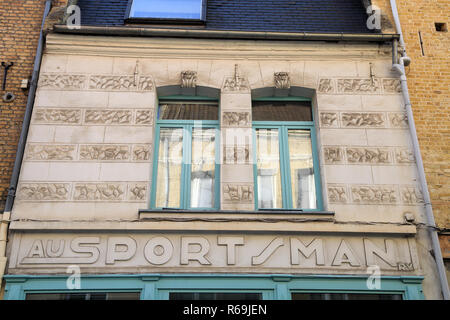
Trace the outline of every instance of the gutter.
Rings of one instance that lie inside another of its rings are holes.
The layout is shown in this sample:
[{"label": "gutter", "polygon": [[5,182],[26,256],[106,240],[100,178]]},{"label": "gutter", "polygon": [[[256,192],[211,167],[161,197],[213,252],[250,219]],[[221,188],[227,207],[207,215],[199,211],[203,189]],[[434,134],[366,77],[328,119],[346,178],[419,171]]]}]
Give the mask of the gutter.
[{"label": "gutter", "polygon": [[25,148],[26,141],[34,103],[42,57],[44,42],[43,28],[47,16],[50,11],[52,3],[52,0],[47,0],[45,4],[44,12],[42,20],[40,33],[34,64],[31,83],[28,96],[22,128],[19,140],[17,152],[15,160],[9,188],[4,211],[0,216],[0,287],[1,289],[3,276],[6,269],[6,265],[7,261],[6,252],[7,235],[10,218],[15,196]]},{"label": "gutter", "polygon": [[268,40],[287,40],[336,41],[348,41],[371,42],[386,42],[400,39],[400,35],[396,34],[361,34],[339,33],[311,33],[305,32],[297,33],[275,32],[230,31],[186,29],[153,28],[145,27],[123,26],[110,26],[106,27],[100,26],[81,26],[77,29],[71,28],[65,25],[54,25],[53,31],[57,33],[90,35],[113,36],[160,37],[191,38],[224,39]]},{"label": "gutter", "polygon": [[414,154],[416,160],[420,183],[425,204],[426,215],[427,221],[427,225],[432,244],[432,254],[437,266],[439,279],[441,286],[441,291],[445,300],[450,300],[450,296],[445,267],[444,268],[443,258],[438,237],[429,193],[421,154],[417,135],[414,120],[409,94],[405,69],[411,62],[410,58],[406,54],[406,49],[401,29],[396,2],[395,0],[390,0],[392,10],[397,30],[400,36],[400,46],[402,50],[401,57],[393,63],[393,69],[399,72],[403,97],[408,120],[409,124],[409,128],[412,140]]}]

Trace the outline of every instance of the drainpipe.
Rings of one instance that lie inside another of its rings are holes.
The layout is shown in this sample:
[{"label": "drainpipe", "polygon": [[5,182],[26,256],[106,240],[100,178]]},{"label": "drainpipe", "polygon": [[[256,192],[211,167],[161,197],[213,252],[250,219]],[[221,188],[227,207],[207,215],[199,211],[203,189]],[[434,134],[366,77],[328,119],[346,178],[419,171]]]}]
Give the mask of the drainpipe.
[{"label": "drainpipe", "polygon": [[29,91],[22,129],[19,140],[18,147],[12,174],[4,211],[0,216],[0,287],[1,289],[3,276],[6,268],[7,259],[6,254],[7,232],[17,187],[27,136],[33,108],[42,56],[44,40],[43,31],[45,20],[51,8],[52,0],[46,0],[40,33],[34,64],[31,83]]},{"label": "drainpipe", "polygon": [[428,230],[431,238],[433,254],[438,271],[443,297],[446,300],[450,300],[449,289],[439,241],[438,237],[428,189],[426,179],[424,168],[419,146],[409,95],[405,70],[405,66],[409,65],[411,60],[406,54],[406,47],[404,41],[400,24],[396,2],[395,0],[390,0],[393,15],[397,31],[401,35],[399,40],[402,51],[399,61],[393,64],[393,69],[399,72],[403,97],[408,120],[410,133],[412,138],[413,149],[417,165],[420,183],[423,195],[425,206]]}]

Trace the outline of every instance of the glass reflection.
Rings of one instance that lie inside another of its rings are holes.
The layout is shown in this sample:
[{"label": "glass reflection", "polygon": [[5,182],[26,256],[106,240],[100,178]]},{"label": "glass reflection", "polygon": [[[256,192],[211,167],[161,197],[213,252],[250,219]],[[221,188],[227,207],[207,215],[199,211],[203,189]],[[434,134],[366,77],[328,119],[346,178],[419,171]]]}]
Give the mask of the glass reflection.
[{"label": "glass reflection", "polygon": [[314,175],[313,161],[310,130],[288,130],[288,140],[290,159],[292,192],[293,208],[316,209],[316,199]]},{"label": "glass reflection", "polygon": [[182,163],[182,152],[183,130],[180,128],[161,128],[160,133],[157,180],[156,193],[156,206],[164,208],[176,208],[180,207],[180,195]]},{"label": "glass reflection", "polygon": [[283,206],[282,202],[281,183],[280,168],[279,145],[279,137],[278,129],[256,129],[257,175],[258,199],[258,208],[282,208]]},{"label": "glass reflection", "polygon": [[193,128],[192,135],[192,154],[191,177],[191,208],[210,208],[214,207],[214,201],[215,153],[215,129],[201,129]]}]

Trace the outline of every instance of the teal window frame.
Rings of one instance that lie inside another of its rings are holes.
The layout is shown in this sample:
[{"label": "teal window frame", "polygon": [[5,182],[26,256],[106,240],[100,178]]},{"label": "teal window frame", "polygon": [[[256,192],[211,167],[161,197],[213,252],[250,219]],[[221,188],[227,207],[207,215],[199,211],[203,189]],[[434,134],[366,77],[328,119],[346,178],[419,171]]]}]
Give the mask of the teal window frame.
[{"label": "teal window frame", "polygon": [[351,293],[374,294],[401,294],[403,300],[425,300],[422,287],[423,276],[381,276],[379,289],[368,290],[367,283],[368,276],[344,275],[299,275],[277,274],[187,274],[119,274],[85,275],[80,278],[81,289],[68,291],[66,282],[69,275],[4,275],[5,283],[6,281],[4,300],[25,300],[27,293],[71,293],[94,292],[140,292],[140,300],[167,300],[171,292],[235,292],[262,293],[262,300],[291,300],[291,293]]},{"label": "teal window frame", "polygon": [[[180,101],[193,102],[197,101],[208,102],[212,102],[217,103],[218,109],[218,114],[220,114],[220,106],[218,100],[211,98],[198,96],[167,96],[158,98],[157,105],[157,112],[155,129],[152,176],[151,191],[151,196],[149,205],[151,209],[171,209],[208,211],[220,209],[220,124],[219,119],[215,120],[159,120],[159,110],[160,102]],[[179,128],[183,130],[182,157],[182,170],[180,184],[180,208],[168,208],[156,207],[157,178],[158,170],[159,142],[161,128]],[[215,164],[214,187],[214,207],[198,207],[192,208],[190,204],[191,186],[192,128],[215,129]]]},{"label": "teal window frame", "polygon": [[[253,157],[255,160],[253,165],[254,175],[254,187],[255,210],[274,210],[272,209],[262,209],[258,207],[258,186],[257,182],[258,172],[257,170],[256,129],[278,129],[279,134],[280,162],[280,172],[281,178],[282,196],[283,210],[303,211],[312,212],[319,212],[324,210],[322,188],[316,131],[314,110],[311,104],[312,121],[252,121],[253,139]],[[288,129],[301,129],[310,131],[313,162],[316,199],[316,209],[300,208],[293,208],[292,189],[292,184],[290,172],[290,159],[288,143]],[[252,100],[252,104],[259,101],[299,101],[307,101],[312,102],[311,99],[303,97],[266,97]]]}]

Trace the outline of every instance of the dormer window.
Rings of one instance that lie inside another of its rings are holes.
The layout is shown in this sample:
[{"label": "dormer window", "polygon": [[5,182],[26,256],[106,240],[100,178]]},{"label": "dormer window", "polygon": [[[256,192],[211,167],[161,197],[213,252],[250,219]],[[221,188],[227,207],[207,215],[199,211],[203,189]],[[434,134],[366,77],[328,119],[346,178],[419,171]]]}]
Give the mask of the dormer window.
[{"label": "dormer window", "polygon": [[176,20],[185,21],[201,21],[205,20],[206,4],[206,0],[130,0],[127,18],[134,20],[144,20],[167,21],[172,21]]}]

